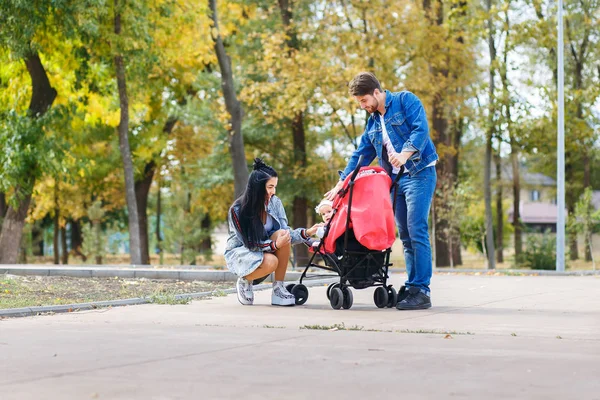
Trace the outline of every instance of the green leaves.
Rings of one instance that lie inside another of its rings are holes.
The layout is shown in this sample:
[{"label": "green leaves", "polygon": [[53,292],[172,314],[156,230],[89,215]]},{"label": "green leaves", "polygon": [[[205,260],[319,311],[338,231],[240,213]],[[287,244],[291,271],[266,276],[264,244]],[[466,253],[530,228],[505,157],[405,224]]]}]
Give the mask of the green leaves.
[{"label": "green leaves", "polygon": [[[46,134],[53,121],[62,119],[60,109],[54,109],[40,118],[35,119],[25,115],[20,115],[13,111],[7,112],[0,116],[0,146],[3,150],[0,154],[0,191],[7,191],[11,188],[16,188],[23,193],[31,192],[34,181],[41,176],[43,172],[48,173],[57,172],[59,162],[64,152],[64,143],[52,139]],[[11,203],[16,204],[17,199],[12,199]]]}]

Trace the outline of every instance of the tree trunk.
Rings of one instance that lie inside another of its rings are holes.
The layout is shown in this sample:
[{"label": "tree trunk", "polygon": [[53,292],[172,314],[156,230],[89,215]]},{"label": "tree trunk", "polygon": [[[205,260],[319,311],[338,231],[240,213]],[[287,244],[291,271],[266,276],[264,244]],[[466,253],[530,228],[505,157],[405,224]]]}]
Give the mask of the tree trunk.
[{"label": "tree trunk", "polygon": [[[24,223],[26,218],[34,184],[34,171],[30,171],[27,176],[23,176],[23,183],[22,188],[26,189],[23,198],[21,198],[16,209],[10,206],[6,212],[0,236],[0,264],[15,264],[18,258]],[[56,90],[51,86],[48,77],[39,57],[35,51],[26,56],[25,60],[25,64],[32,81],[32,95],[28,111],[30,117],[35,118],[44,114],[52,104],[57,94]],[[18,187],[15,193],[20,191]]]},{"label": "tree trunk", "polygon": [[[5,217],[7,210],[7,205],[6,200],[5,193],[1,192],[0,193],[0,221]],[[1,227],[1,221],[0,223],[0,229]]]},{"label": "tree trunk", "polygon": [[[128,213],[128,217],[130,241],[130,251],[131,263],[134,265],[142,265],[140,242],[140,232],[137,202],[135,192],[134,171],[128,135],[129,122],[128,99],[126,84],[126,77],[123,56],[118,53],[114,57],[115,68],[118,88],[120,103],[120,121],[118,129],[119,137],[119,145],[124,168],[126,197]],[[114,24],[114,31],[116,35],[121,35],[121,18],[119,0],[114,0],[115,11]]]},{"label": "tree trunk", "polygon": [[[519,147],[514,133],[512,127],[512,118],[510,94],[507,74],[508,62],[508,51],[506,48],[507,44],[505,43],[502,68],[500,70],[500,76],[502,84],[503,95],[503,99],[507,129],[510,141],[511,153],[512,181],[513,203],[513,212],[514,242],[515,260],[522,252],[522,226],[520,220],[520,179],[519,162],[518,158],[519,154]],[[506,31],[505,42],[509,42],[510,30],[510,23],[509,14],[505,12],[505,19],[504,24]]]},{"label": "tree trunk", "polygon": [[62,226],[60,230],[61,243],[62,255],[62,259],[61,261],[63,265],[68,265],[68,261],[69,255],[67,243],[67,237],[66,226]]},{"label": "tree trunk", "polygon": [[[292,126],[294,151],[294,159],[296,168],[305,169],[307,164],[304,126],[303,117],[303,113],[300,112],[295,115]],[[293,223],[295,227],[307,227],[307,216],[308,202],[307,198],[301,195],[296,195],[293,200]],[[305,246],[297,246],[295,254],[296,258],[296,264],[302,265],[309,261],[308,248]]]},{"label": "tree trunk", "polygon": [[518,157],[519,148],[515,139],[511,134],[510,142],[511,140],[511,157],[513,181],[513,217],[514,235],[515,257],[519,256],[522,252],[523,248],[522,237],[522,225],[520,219],[520,173]]},{"label": "tree trunk", "polygon": [[18,209],[14,209],[12,206],[8,206],[8,210],[2,226],[2,232],[0,240],[0,264],[15,264],[18,258],[24,223],[28,210],[31,198],[31,193],[20,202]]},{"label": "tree trunk", "polygon": [[156,230],[155,228],[159,258],[159,265],[163,265],[163,256],[164,258],[162,245],[161,226],[161,216],[162,212],[161,207],[162,207],[161,198],[161,188],[159,182],[158,186],[157,197],[156,221]]},{"label": "tree trunk", "polygon": [[[488,269],[495,269],[495,254],[493,232],[492,200],[491,189],[491,174],[492,152],[492,145],[494,129],[495,99],[494,88],[495,90],[494,69],[494,63],[496,59],[496,52],[494,40],[492,16],[489,16],[488,23],[488,44],[490,56],[489,79],[489,110],[484,167],[484,182],[485,214],[486,244],[488,259]],[[492,4],[492,0],[486,0],[487,11],[491,14]]]},{"label": "tree trunk", "polygon": [[36,221],[32,226],[32,256],[44,256],[44,246],[43,231],[40,227],[40,221]]},{"label": "tree trunk", "polygon": [[[150,264],[149,236],[147,217],[147,210],[148,198],[153,179],[157,166],[153,159],[144,166],[144,173],[141,179],[136,181],[135,188],[138,211],[140,231],[140,244],[142,263],[145,265]],[[169,135],[177,122],[177,117],[169,117],[165,123],[163,129],[163,133]]]},{"label": "tree trunk", "polygon": [[[568,234],[569,252],[569,257],[571,261],[579,260],[577,233],[574,232],[569,235]],[[570,203],[567,198],[567,206],[568,218],[575,218],[575,209],[574,202]],[[572,196],[567,196],[570,197]]]},{"label": "tree trunk", "polygon": [[53,225],[53,252],[54,264],[57,265],[60,263],[60,247],[59,243],[60,235],[60,228],[59,221],[60,213],[58,199],[58,183],[55,179],[54,197],[55,205]]},{"label": "tree trunk", "polygon": [[500,150],[499,148],[498,153],[496,160],[496,177],[497,181],[496,200],[496,227],[497,225],[496,234],[496,248],[497,250],[496,255],[496,259],[498,263],[503,263],[503,208],[502,199],[503,195],[502,172],[501,158],[499,154]]},{"label": "tree trunk", "polygon": [[[210,234],[208,234],[205,239],[200,243],[199,249],[200,253],[204,256],[210,256],[212,252],[212,243]],[[206,213],[204,217],[201,222],[201,228],[203,232],[210,232],[212,221],[209,213]]]},{"label": "tree trunk", "polygon": [[[580,259],[579,258],[577,234],[570,229],[567,230],[567,240],[569,248],[569,259],[572,261]],[[567,218],[575,218],[575,206],[578,200],[578,196],[575,190],[566,190],[565,195],[565,201],[567,209]],[[569,183],[574,181],[574,174],[572,162],[566,161],[565,166],[565,182],[568,186]]]},{"label": "tree trunk", "polygon": [[92,221],[93,229],[96,238],[95,242],[96,252],[95,261],[97,265],[102,265],[103,261],[102,255],[101,255],[103,251],[102,246],[103,248],[104,244],[102,240],[102,236],[101,225],[100,221]]},{"label": "tree trunk", "polygon": [[[303,111],[297,111],[294,116],[292,122],[292,129],[294,156],[294,167],[304,170],[307,166],[306,147],[306,142],[304,124],[304,115]],[[289,0],[278,0],[283,24],[286,32],[287,38],[288,56],[291,57],[299,50],[300,46],[296,30],[292,25],[293,18],[292,5]],[[307,227],[307,217],[308,201],[306,197],[302,195],[296,195],[293,200],[293,216],[292,221],[295,227]],[[295,254],[295,261],[297,265],[305,264],[309,258],[307,246],[297,246]]]},{"label": "tree trunk", "polygon": [[[460,142],[461,128],[459,121],[451,129],[446,105],[444,99],[444,88],[440,88],[433,94],[432,107],[432,127],[434,142],[438,148],[442,147],[454,149],[456,153],[449,151],[443,154],[436,167],[438,174],[437,190],[455,187],[457,182],[458,146]],[[448,228],[448,222],[441,212],[436,212],[434,246],[436,266],[443,267],[462,264],[459,233],[453,233],[454,237],[450,239],[444,236]],[[423,0],[423,5],[429,25],[440,26],[444,24],[444,14],[442,5],[437,1]],[[442,76],[447,78],[450,73],[447,67],[443,66],[430,64],[429,68],[431,76]],[[442,210],[445,206],[442,202],[442,197],[434,196],[434,207],[438,210]]]},{"label": "tree trunk", "polygon": [[[591,170],[589,150],[586,147],[583,151],[583,158],[584,180],[583,184],[584,186],[584,190],[591,186]],[[586,233],[585,239],[585,243],[584,256],[586,262],[590,262],[593,260],[591,250],[591,246],[590,237]]]},{"label": "tree trunk", "polygon": [[[191,193],[188,189],[187,193],[187,197],[186,204],[184,211],[184,218],[189,218],[191,211]],[[186,247],[185,238],[181,238],[181,245],[180,249],[181,257],[180,264],[184,266],[185,258],[185,251]],[[189,264],[191,265],[195,265],[195,257],[194,255],[194,260]]]},{"label": "tree trunk", "polygon": [[71,220],[70,225],[71,225],[71,229],[70,233],[71,237],[71,247],[74,254],[82,258],[83,262],[87,261],[87,256],[81,252],[83,241],[81,228],[81,224],[80,220]]},{"label": "tree trunk", "polygon": [[148,223],[147,212],[147,206],[149,193],[156,167],[155,161],[151,161],[145,165],[143,177],[135,183],[135,190],[138,213],[140,234],[140,242],[141,262],[144,266],[150,264],[149,251]]},{"label": "tree trunk", "polygon": [[231,130],[229,137],[229,148],[232,159],[234,178],[234,195],[236,199],[244,192],[248,179],[249,174],[245,156],[244,143],[241,129],[242,125],[243,112],[241,104],[238,100],[235,89],[230,57],[227,54],[221,37],[219,31],[219,27],[216,0],[209,0],[209,5],[211,12],[211,16],[213,23],[213,36],[214,46],[221,72],[221,83],[227,111],[230,115]]}]

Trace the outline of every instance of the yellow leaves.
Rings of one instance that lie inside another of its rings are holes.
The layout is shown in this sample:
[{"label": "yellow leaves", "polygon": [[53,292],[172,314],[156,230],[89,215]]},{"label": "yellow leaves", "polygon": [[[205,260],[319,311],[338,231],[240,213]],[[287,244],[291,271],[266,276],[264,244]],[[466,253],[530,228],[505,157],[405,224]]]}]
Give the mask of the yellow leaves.
[{"label": "yellow leaves", "polygon": [[88,96],[88,103],[85,112],[85,122],[90,124],[103,123],[112,127],[116,127],[119,125],[120,115],[120,110],[118,107],[118,103],[115,107],[112,97],[102,96],[96,93],[90,93]]}]

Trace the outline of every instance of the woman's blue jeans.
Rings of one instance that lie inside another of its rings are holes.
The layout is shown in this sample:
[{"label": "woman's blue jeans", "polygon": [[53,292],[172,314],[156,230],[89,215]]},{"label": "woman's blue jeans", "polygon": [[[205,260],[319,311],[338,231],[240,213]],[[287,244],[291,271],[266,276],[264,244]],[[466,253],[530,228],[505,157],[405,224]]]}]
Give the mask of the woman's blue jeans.
[{"label": "woman's blue jeans", "polygon": [[[406,267],[408,278],[405,283],[405,287],[417,287],[429,295],[429,287],[432,274],[432,257],[430,240],[428,230],[428,221],[429,213],[437,180],[436,167],[431,165],[412,176],[405,174],[400,178],[396,201],[395,216],[396,222],[404,249]],[[395,174],[392,179],[396,178]]]}]

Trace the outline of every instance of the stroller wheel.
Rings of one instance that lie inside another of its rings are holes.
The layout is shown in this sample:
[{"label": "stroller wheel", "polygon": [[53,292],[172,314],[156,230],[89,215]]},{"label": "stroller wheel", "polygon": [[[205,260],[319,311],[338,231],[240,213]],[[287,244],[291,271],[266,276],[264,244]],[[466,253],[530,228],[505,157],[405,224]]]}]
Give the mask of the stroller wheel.
[{"label": "stroller wheel", "polygon": [[380,286],[375,289],[374,296],[374,301],[375,305],[379,308],[383,308],[387,306],[388,304],[389,298],[387,288]]},{"label": "stroller wheel", "polygon": [[334,287],[338,287],[340,284],[336,282],[337,283],[333,283],[329,285],[328,285],[326,293],[327,295],[327,299],[330,300],[331,298],[331,291]]},{"label": "stroller wheel", "polygon": [[290,284],[286,285],[286,290],[291,293],[292,293],[293,287],[296,286],[296,285],[292,283],[293,284]]},{"label": "stroller wheel", "polygon": [[395,307],[397,303],[398,295],[396,291],[392,286],[388,286],[388,297],[389,295],[387,307],[390,308],[391,308]]},{"label": "stroller wheel", "polygon": [[306,286],[302,284],[297,284],[292,288],[291,292],[295,297],[295,304],[297,305],[301,305],[305,304],[308,298],[309,294],[308,290]]},{"label": "stroller wheel", "polygon": [[338,310],[336,309],[340,309],[343,305],[344,299],[344,295],[342,291],[339,287],[335,287],[331,289],[331,294],[330,303],[332,308]]},{"label": "stroller wheel", "polygon": [[352,292],[348,286],[344,286],[342,287],[343,297],[343,302],[342,307],[345,309],[349,309],[352,307],[353,301],[353,294]]}]

